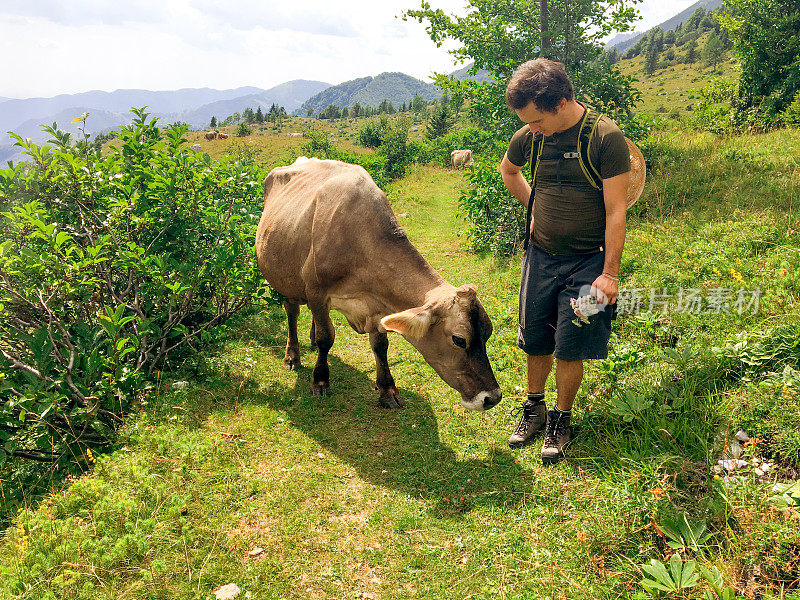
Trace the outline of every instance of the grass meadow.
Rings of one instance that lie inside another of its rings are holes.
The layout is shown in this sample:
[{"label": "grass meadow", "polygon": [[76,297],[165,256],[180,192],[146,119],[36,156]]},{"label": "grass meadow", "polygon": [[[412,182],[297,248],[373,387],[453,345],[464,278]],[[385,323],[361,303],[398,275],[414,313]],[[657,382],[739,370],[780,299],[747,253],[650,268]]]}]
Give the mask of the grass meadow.
[{"label": "grass meadow", "polygon": [[[122,432],[124,442],[115,453],[91,458],[93,469],[20,513],[0,542],[0,597],[12,599],[211,598],[220,585],[237,584],[240,599],[438,599],[797,598],[800,575],[800,511],[771,502],[775,483],[795,480],[800,459],[800,224],[800,131],[725,138],[676,129],[650,138],[643,145],[652,165],[643,197],[630,211],[621,286],[643,305],[615,321],[610,359],[589,364],[575,406],[576,438],[562,464],[544,468],[536,445],[512,452],[506,442],[517,420],[508,413],[524,398],[524,356],[516,346],[519,255],[507,260],[472,254],[457,202],[466,180],[461,172],[418,164],[386,190],[394,211],[423,256],[454,285],[473,283],[495,327],[487,349],[505,399],[486,414],[463,411],[456,396],[402,337],[390,336],[389,362],[407,407],[399,410],[380,409],[374,390],[375,366],[369,344],[335,312],[336,340],[330,356],[332,396],[319,399],[308,394],[314,355],[302,333],[300,371],[284,371],[285,317],[280,307],[265,307],[229,322],[224,341],[202,353],[188,370],[149,389]],[[199,143],[214,156],[247,145],[265,168],[294,160],[303,141],[281,133]],[[712,471],[739,427],[754,436],[742,456],[773,461],[771,470],[761,476],[749,465],[724,478]],[[668,563],[675,552],[681,556],[662,581],[647,568]],[[303,308],[299,330],[310,330],[310,313]],[[655,578],[664,588],[642,586],[642,580]],[[758,304],[736,305],[739,295]]]}]

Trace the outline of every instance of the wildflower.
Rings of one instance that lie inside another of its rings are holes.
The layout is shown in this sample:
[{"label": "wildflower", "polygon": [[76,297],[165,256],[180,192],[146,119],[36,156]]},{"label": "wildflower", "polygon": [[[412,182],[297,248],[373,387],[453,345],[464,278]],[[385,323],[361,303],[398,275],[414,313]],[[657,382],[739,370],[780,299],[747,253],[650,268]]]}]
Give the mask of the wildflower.
[{"label": "wildflower", "polygon": [[762,440],[763,439],[753,436],[748,439],[744,444],[745,448],[755,448]]},{"label": "wildflower", "polygon": [[662,500],[660,499],[664,497],[665,494],[664,491],[660,488],[657,487],[650,490],[650,493],[656,501]]}]

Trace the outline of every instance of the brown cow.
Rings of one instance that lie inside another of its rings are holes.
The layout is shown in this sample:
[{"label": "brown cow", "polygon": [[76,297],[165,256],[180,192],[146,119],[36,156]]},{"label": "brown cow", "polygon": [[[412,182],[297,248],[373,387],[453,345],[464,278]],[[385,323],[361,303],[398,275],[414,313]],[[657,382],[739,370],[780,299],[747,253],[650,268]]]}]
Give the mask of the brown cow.
[{"label": "brown cow", "polygon": [[289,331],[284,364],[290,371],[301,366],[296,322],[301,304],[308,304],[313,316],[311,340],[319,352],[310,389],[314,395],[328,395],[330,386],[327,355],[334,342],[334,330],[329,315],[331,307],[341,312],[356,332],[368,333],[377,365],[377,387],[382,405],[391,408],[402,406],[387,360],[388,331],[398,332],[412,344],[448,385],[460,392],[463,407],[485,411],[499,402],[502,396],[486,353],[486,342],[492,331],[491,323],[472,286],[454,287],[442,278],[414,248],[394,216],[385,196],[362,167],[337,161],[300,157],[293,165],[273,169],[264,182],[265,202],[255,241],[258,266],[269,284],[284,297]]},{"label": "brown cow", "polygon": [[217,135],[217,131],[212,131],[214,132],[206,132],[204,136],[207,141],[211,141],[215,139]]},{"label": "brown cow", "polygon": [[227,139],[229,138],[229,134],[219,133],[217,135],[219,139]]},{"label": "brown cow", "polygon": [[461,150],[455,150],[451,152],[451,163],[452,167],[457,168],[469,166],[473,163],[472,151],[468,149]]}]

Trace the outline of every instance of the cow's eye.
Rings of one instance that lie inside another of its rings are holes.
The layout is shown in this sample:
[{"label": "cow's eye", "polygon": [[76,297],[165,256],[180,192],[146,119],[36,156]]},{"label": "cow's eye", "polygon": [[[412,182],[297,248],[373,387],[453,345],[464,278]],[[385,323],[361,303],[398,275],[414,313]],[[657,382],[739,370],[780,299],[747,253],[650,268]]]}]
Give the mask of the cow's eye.
[{"label": "cow's eye", "polygon": [[454,344],[462,348],[466,348],[466,339],[461,337],[453,335],[452,338]]}]

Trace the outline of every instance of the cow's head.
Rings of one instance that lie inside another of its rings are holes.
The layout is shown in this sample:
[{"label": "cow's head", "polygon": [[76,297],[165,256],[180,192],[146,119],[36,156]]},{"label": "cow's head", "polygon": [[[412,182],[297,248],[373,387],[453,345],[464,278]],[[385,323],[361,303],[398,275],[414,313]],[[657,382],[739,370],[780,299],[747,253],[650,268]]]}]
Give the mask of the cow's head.
[{"label": "cow's head", "polygon": [[489,410],[501,400],[502,394],[494,375],[486,353],[486,342],[492,333],[492,324],[477,296],[474,286],[463,286],[456,289],[449,286],[445,288],[438,288],[429,295],[424,305],[386,316],[380,321],[385,330],[399,332],[418,350],[445,382],[461,394],[461,403],[465,408],[473,410]]}]

